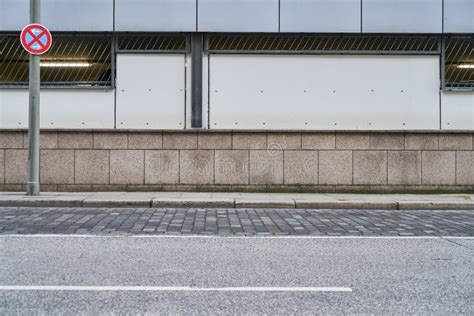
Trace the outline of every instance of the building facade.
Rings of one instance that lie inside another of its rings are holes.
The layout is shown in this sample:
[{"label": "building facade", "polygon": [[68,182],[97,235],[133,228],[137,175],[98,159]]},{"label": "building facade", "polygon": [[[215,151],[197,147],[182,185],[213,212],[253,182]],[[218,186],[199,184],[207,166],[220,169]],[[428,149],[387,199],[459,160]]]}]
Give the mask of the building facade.
[{"label": "building facade", "polygon": [[[42,0],[42,21],[53,33],[53,47],[41,59],[41,126],[42,130],[41,179],[44,191],[179,190],[343,192],[474,192],[474,0],[71,0]],[[0,191],[24,190],[26,178],[28,103],[28,55],[20,46],[19,33],[29,20],[29,0],[0,0]]]}]

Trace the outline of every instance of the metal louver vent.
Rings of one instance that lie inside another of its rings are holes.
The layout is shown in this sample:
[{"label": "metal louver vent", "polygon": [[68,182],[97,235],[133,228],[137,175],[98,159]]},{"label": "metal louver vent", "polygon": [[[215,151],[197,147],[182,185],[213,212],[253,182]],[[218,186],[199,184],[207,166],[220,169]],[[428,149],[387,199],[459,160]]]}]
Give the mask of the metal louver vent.
[{"label": "metal louver vent", "polygon": [[[111,87],[112,83],[112,67],[111,63],[112,55],[112,40],[111,36],[87,35],[74,36],[62,35],[54,36],[53,44],[49,52],[42,56],[41,61],[41,76],[42,86],[67,87]],[[18,34],[11,35],[0,36],[0,85],[5,86],[23,86],[28,83],[29,67],[29,54],[22,48]]]},{"label": "metal louver vent", "polygon": [[184,35],[118,35],[118,51],[122,52],[187,52],[187,37]]},{"label": "metal louver vent", "polygon": [[474,37],[465,37],[461,38],[447,38],[445,42],[444,49],[445,75],[445,88],[450,89],[470,89],[474,88]]},{"label": "metal louver vent", "polygon": [[208,52],[233,52],[256,53],[260,52],[265,53],[279,52],[286,53],[338,53],[342,54],[359,53],[375,53],[379,54],[390,53],[403,54],[407,53],[412,54],[434,54],[439,53],[439,39],[435,37],[406,37],[384,36],[318,36],[312,35],[308,36],[302,35],[211,35],[208,40]]}]

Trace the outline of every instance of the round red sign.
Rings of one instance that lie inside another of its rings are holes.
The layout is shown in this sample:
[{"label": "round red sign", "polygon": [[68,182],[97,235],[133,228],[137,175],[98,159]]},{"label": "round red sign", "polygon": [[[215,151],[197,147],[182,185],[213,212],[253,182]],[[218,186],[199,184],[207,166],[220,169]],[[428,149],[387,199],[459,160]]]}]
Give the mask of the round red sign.
[{"label": "round red sign", "polygon": [[36,55],[41,55],[47,52],[50,48],[52,44],[52,38],[51,34],[47,28],[40,24],[32,24],[25,26],[21,33],[21,43],[24,49],[30,53]]}]

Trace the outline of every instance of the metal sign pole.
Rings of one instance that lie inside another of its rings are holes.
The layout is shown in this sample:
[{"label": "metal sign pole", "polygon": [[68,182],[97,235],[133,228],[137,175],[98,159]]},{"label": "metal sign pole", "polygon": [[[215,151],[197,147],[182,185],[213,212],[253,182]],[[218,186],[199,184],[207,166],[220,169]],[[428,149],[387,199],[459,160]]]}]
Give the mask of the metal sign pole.
[{"label": "metal sign pole", "polygon": [[[29,118],[28,141],[28,163],[27,186],[27,195],[32,196],[36,196],[40,194],[39,169],[40,141],[40,55],[30,54],[29,75]],[[40,0],[30,0],[30,23],[40,23]]]}]

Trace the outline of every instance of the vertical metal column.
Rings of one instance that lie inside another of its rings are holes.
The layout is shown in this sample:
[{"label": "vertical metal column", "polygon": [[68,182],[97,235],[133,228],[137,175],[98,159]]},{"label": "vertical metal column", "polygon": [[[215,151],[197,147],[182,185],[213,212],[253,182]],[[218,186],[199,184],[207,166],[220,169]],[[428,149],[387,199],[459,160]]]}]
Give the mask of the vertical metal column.
[{"label": "vertical metal column", "polygon": [[[38,55],[30,54],[29,75],[29,118],[28,141],[28,160],[27,183],[27,195],[35,196],[40,194],[39,169],[40,139],[40,56]],[[30,0],[30,23],[40,23],[40,0]]]},{"label": "vertical metal column", "polygon": [[191,36],[191,65],[192,69],[191,74],[192,79],[191,82],[191,105],[192,109],[191,128],[202,128],[202,111],[203,81],[202,83],[203,75],[203,37],[202,33],[193,33]]}]

